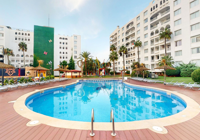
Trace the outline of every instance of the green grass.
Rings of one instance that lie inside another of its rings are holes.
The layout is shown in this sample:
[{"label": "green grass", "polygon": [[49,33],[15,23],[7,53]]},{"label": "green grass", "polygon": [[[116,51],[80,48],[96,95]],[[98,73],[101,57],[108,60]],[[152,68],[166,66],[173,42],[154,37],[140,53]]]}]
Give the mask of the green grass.
[{"label": "green grass", "polygon": [[[190,83],[190,82],[194,83],[194,82],[191,77],[166,77],[166,82],[171,82],[173,79],[173,82],[181,82]],[[159,76],[157,80],[164,81],[164,76]]]}]

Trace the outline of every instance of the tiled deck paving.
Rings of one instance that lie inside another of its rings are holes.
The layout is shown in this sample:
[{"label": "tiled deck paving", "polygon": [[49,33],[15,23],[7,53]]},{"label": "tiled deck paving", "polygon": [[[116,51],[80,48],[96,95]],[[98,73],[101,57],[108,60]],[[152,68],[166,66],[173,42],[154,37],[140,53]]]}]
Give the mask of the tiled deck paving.
[{"label": "tiled deck paving", "polygon": [[[89,136],[90,130],[76,130],[60,128],[57,128],[45,125],[40,125],[32,127],[27,127],[26,125],[30,120],[22,117],[15,112],[13,108],[13,104],[7,102],[15,100],[22,95],[37,89],[41,89],[46,87],[66,84],[77,81],[75,80],[71,80],[69,81],[52,83],[35,87],[21,89],[5,92],[0,92],[0,140],[33,140],[31,139],[38,140],[38,139],[45,140],[45,139],[52,140],[50,139],[57,140],[115,140],[196,140],[200,140],[200,115],[199,115],[192,119],[186,122],[180,124],[164,127],[168,130],[168,134],[159,134],[152,131],[148,129],[135,130],[123,131],[117,131],[117,137],[111,137],[111,131],[95,131],[96,136],[92,137]],[[165,86],[161,84],[152,84],[131,80],[130,83],[135,84],[147,86],[157,87],[173,91],[177,91],[188,96],[196,101],[200,104],[200,91],[196,91],[177,87],[169,86]]]}]

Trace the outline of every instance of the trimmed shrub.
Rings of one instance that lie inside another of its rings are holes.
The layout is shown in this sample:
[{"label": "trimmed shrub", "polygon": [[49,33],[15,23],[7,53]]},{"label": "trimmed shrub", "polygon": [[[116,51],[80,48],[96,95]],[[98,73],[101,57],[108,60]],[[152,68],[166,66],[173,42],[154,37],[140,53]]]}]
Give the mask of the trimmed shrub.
[{"label": "trimmed shrub", "polygon": [[24,83],[24,77],[22,77],[19,81],[19,83]]},{"label": "trimmed shrub", "polygon": [[7,79],[4,81],[4,85],[8,85],[9,81]]},{"label": "trimmed shrub", "polygon": [[24,79],[24,83],[27,83],[28,81],[28,79]]},{"label": "trimmed shrub", "polygon": [[110,75],[114,75],[114,72],[112,71],[111,70]]},{"label": "trimmed shrub", "polygon": [[46,80],[49,80],[51,78],[48,76],[46,76]]},{"label": "trimmed shrub", "polygon": [[181,72],[179,67],[174,67],[177,69],[175,70],[166,70],[166,75],[169,76],[178,76],[176,77],[180,76],[180,74]]},{"label": "trimmed shrub", "polygon": [[126,74],[130,74],[130,71],[126,71]]},{"label": "trimmed shrub", "polygon": [[191,77],[191,75],[194,70],[190,69],[186,69],[188,70],[181,70],[181,74],[180,72],[181,77]]},{"label": "trimmed shrub", "polygon": [[40,80],[40,81],[44,81],[44,80],[43,76]]},{"label": "trimmed shrub", "polygon": [[196,82],[200,82],[200,69],[195,70],[194,72],[192,72],[191,76],[193,81]]},{"label": "trimmed shrub", "polygon": [[180,64],[180,66],[179,66],[181,71],[180,76],[183,77],[191,77],[192,72],[197,69],[199,68],[195,65],[197,64],[190,63],[186,64],[182,63],[184,64]]},{"label": "trimmed shrub", "polygon": [[32,78],[30,76],[28,79],[28,82],[32,82]]},{"label": "trimmed shrub", "polygon": [[54,79],[54,75],[52,75],[51,74],[50,79]]}]

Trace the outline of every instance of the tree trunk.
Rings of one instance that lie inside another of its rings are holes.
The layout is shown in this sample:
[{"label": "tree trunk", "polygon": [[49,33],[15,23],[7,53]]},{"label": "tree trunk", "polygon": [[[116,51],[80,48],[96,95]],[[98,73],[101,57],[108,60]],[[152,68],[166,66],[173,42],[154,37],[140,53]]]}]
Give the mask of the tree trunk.
[{"label": "tree trunk", "polygon": [[24,54],[25,54],[23,50],[23,52],[24,62],[24,69],[25,67],[25,55]]},{"label": "tree trunk", "polygon": [[164,45],[165,49],[165,57],[167,55],[166,46],[166,37],[165,39],[165,47]]},{"label": "tree trunk", "polygon": [[138,64],[139,62],[139,46],[137,47],[138,53]]},{"label": "tree trunk", "polygon": [[115,78],[115,61],[113,61],[113,66],[114,76]]},{"label": "tree trunk", "polygon": [[87,65],[86,59],[85,61],[85,65],[86,77],[87,75],[87,68],[86,63]]},{"label": "tree trunk", "polygon": [[8,64],[9,66],[9,55],[7,55]]}]

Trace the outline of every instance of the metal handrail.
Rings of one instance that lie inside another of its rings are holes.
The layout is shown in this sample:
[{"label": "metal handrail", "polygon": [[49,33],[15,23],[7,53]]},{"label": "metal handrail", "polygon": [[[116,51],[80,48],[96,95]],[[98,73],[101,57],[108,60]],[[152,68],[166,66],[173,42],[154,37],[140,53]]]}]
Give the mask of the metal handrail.
[{"label": "metal handrail", "polygon": [[94,109],[92,109],[91,118],[91,131],[90,136],[95,136],[95,134],[93,128],[94,116]]},{"label": "metal handrail", "polygon": [[111,135],[114,136],[116,136],[114,122],[114,114],[112,109],[111,111],[110,118],[110,122],[112,122],[112,131]]}]

